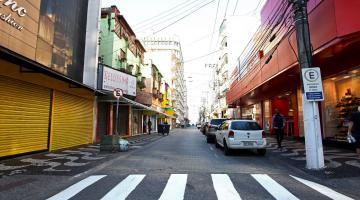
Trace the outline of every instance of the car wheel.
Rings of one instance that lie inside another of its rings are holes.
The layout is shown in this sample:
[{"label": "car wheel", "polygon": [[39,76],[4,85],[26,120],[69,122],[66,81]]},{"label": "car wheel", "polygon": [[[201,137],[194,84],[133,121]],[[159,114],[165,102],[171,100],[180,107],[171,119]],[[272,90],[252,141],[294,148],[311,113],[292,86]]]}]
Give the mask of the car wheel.
[{"label": "car wheel", "polygon": [[224,154],[227,156],[231,155],[231,149],[229,149],[227,145],[225,139],[223,145],[224,143]]},{"label": "car wheel", "polygon": [[266,153],[266,149],[257,149],[257,152],[259,156],[264,156]]},{"label": "car wheel", "polygon": [[206,136],[206,139],[207,143],[211,143],[212,142],[211,138]]},{"label": "car wheel", "polygon": [[216,148],[220,148],[220,146],[216,140],[215,142],[215,146]]}]

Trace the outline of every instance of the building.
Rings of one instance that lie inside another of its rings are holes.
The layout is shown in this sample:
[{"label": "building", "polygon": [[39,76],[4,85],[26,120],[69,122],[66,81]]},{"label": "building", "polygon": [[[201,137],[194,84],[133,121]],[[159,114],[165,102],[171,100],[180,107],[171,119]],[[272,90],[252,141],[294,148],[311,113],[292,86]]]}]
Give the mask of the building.
[{"label": "building", "polygon": [[212,69],[212,90],[215,95],[212,101],[213,110],[211,112],[211,117],[220,118],[232,118],[236,117],[235,110],[226,103],[226,94],[231,84],[236,78],[234,71],[238,70],[239,62],[240,58],[238,57],[248,43],[252,36],[256,32],[257,26],[259,23],[258,16],[227,16],[222,22],[219,28],[218,44],[218,50],[216,62],[206,66]]},{"label": "building", "polygon": [[[0,26],[0,136],[0,157],[11,156],[41,151],[51,151],[86,144],[92,143],[94,138],[94,104],[97,91],[87,80],[91,73],[90,63],[85,64],[84,58],[87,53],[85,49],[88,34],[92,34],[86,26],[92,24],[87,20],[88,10],[99,11],[99,5],[95,0],[63,1],[53,1],[49,0],[35,1],[24,0],[22,1],[1,1],[0,11],[1,15]],[[96,26],[97,20],[94,20],[92,25]],[[92,75],[96,74],[95,70]]]},{"label": "building", "polygon": [[[102,144],[109,140],[107,138],[117,132],[122,137],[132,136],[147,133],[148,129],[147,125],[149,120],[152,121],[152,131],[156,130],[156,120],[162,116],[165,115],[162,110],[154,109],[153,104],[153,97],[159,98],[159,90],[154,93],[152,86],[147,84],[147,79],[151,78],[152,73],[151,68],[152,64],[148,65],[144,64],[144,57],[145,49],[142,44],[136,37],[134,32],[116,6],[101,9],[101,28],[99,41],[100,45],[99,52],[99,61],[98,88],[103,94],[98,96],[98,113],[97,138],[102,140]],[[119,108],[117,111],[117,100],[113,95],[114,88],[121,88],[124,96],[119,99]],[[118,110],[118,119],[116,119],[116,114]]]},{"label": "building", "polygon": [[182,54],[181,45],[178,39],[174,38],[160,37],[148,37],[142,39],[146,50],[147,51],[145,55],[147,58],[152,60],[156,65],[163,75],[164,81],[168,84],[163,86],[166,88],[166,97],[163,103],[163,108],[167,114],[171,116],[175,116],[177,118],[172,120],[172,125],[178,124],[181,125],[185,125],[186,121],[188,118],[187,91],[184,76],[184,66]]},{"label": "building", "polygon": [[[240,108],[242,117],[249,117],[258,121],[266,131],[271,128],[271,117],[277,107],[286,119],[286,126],[285,131],[288,136],[304,137],[303,118],[299,66],[297,60],[296,34],[292,26],[293,22],[290,6],[287,2],[268,0],[261,12],[262,23],[258,31],[253,38],[254,45],[250,46],[245,53],[245,59],[241,62],[237,80],[233,82],[227,95],[227,103]],[[360,5],[357,0],[342,1],[338,0],[309,0],[308,5],[309,22],[314,65],[321,68],[325,100],[319,104],[321,123],[322,137],[327,141],[344,141],[347,133],[347,119],[349,115],[360,103],[360,60],[356,54],[360,48],[360,26],[358,22],[360,18],[359,10]]]}]

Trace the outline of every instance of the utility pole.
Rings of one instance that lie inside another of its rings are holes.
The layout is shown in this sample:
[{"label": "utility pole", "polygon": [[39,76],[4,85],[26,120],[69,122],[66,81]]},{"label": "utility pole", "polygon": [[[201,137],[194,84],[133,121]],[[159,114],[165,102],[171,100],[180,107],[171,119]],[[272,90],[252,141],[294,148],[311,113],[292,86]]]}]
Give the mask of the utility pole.
[{"label": "utility pole", "polygon": [[[302,97],[303,113],[304,127],[305,139],[306,157],[307,169],[320,169],[324,167],[324,160],[322,140],[321,134],[320,119],[318,104],[316,101],[308,101],[305,96],[304,89],[302,74],[300,69],[300,77],[302,86]],[[294,15],[295,26],[297,38],[298,54],[298,58],[299,64],[301,69],[313,67],[312,60],[312,53],[308,20],[307,8],[307,4],[308,0],[288,0],[292,4],[295,16]]]}]

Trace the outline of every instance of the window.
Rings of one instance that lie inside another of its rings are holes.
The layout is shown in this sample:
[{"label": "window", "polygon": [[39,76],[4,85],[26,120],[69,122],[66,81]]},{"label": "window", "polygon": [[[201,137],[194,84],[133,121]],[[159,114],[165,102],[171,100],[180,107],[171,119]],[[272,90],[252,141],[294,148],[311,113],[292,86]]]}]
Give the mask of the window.
[{"label": "window", "polygon": [[236,130],[262,130],[258,123],[249,121],[235,121],[231,123],[231,129]]}]

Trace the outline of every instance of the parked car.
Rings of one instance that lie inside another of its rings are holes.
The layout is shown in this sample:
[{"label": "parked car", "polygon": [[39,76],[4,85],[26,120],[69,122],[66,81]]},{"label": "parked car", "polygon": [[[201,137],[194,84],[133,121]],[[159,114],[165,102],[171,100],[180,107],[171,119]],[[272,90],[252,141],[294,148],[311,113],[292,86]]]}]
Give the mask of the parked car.
[{"label": "parked car", "polygon": [[221,124],[216,133],[216,139],[215,143],[216,147],[223,147],[225,155],[230,155],[232,149],[252,149],[257,150],[257,153],[262,156],[266,154],[266,147],[267,143],[266,139],[266,135],[257,122],[252,120],[228,120]]},{"label": "parked car", "polygon": [[208,125],[206,126],[205,133],[207,143],[209,143],[215,141],[215,133],[217,130],[220,124],[221,126],[221,124],[228,119],[224,118],[219,118],[217,119],[211,119]]},{"label": "parked car", "polygon": [[204,122],[201,124],[200,131],[203,135],[205,135],[206,129],[207,125],[208,127],[208,122]]},{"label": "parked car", "polygon": [[197,124],[196,125],[197,129],[200,129],[201,128],[201,124],[199,123]]}]

